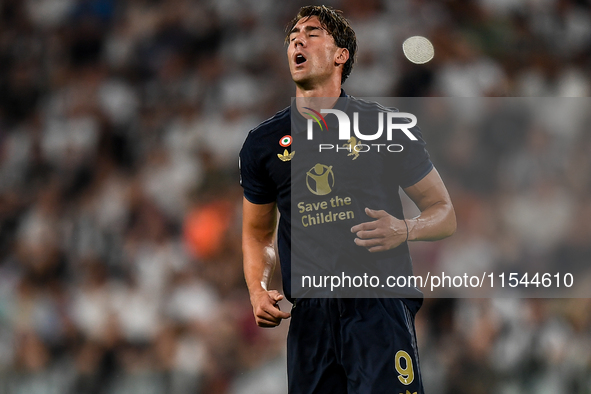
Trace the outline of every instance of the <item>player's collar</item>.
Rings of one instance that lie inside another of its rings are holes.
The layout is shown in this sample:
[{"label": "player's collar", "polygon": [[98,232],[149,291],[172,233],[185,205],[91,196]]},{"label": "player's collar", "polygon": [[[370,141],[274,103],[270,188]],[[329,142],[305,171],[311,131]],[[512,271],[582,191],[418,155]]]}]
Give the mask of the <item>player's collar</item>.
[{"label": "player's collar", "polygon": [[[303,117],[296,107],[296,98],[292,98],[292,102],[290,110],[291,120],[291,130],[298,134],[305,131],[307,128],[307,119]],[[341,87],[341,93],[335,104],[333,108],[345,112],[348,106],[349,97]]]}]

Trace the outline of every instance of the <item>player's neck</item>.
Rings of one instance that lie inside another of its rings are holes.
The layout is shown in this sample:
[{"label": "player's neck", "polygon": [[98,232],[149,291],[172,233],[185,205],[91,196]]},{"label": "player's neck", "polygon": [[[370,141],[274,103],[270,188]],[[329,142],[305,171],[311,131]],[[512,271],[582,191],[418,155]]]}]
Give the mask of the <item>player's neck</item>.
[{"label": "player's neck", "polygon": [[318,110],[322,108],[325,109],[332,108],[341,93],[340,79],[338,83],[324,84],[307,89],[302,87],[303,86],[296,85],[296,104],[300,113],[305,112],[301,109],[304,107],[309,107]]},{"label": "player's neck", "polygon": [[331,97],[338,98],[341,93],[341,87],[340,74],[338,80],[334,78],[321,84],[315,84],[311,86],[296,85],[296,98],[323,97]]}]

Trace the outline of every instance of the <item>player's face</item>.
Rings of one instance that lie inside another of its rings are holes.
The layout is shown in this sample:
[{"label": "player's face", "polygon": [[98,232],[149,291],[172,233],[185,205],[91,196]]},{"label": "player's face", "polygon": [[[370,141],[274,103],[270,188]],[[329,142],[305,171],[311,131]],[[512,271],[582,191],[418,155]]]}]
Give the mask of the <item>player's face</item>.
[{"label": "player's face", "polygon": [[287,52],[290,70],[293,79],[296,84],[307,87],[312,87],[317,84],[321,84],[324,80],[332,78],[337,72],[340,78],[341,71],[338,66],[342,61],[344,49],[337,47],[332,36],[324,29],[316,16],[306,18],[302,18],[294,27],[290,33],[289,40],[290,40]]}]

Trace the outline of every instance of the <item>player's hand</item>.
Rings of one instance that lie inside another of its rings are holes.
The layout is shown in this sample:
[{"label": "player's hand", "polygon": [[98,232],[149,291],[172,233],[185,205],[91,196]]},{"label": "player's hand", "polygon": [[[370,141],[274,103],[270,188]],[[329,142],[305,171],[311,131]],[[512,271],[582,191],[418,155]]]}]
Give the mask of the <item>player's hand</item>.
[{"label": "player's hand", "polygon": [[290,317],[290,313],[282,312],[279,307],[278,302],[285,297],[275,290],[267,291],[263,290],[255,294],[251,295],[251,302],[256,323],[260,327],[274,327],[279,325],[282,319],[286,319]]},{"label": "player's hand", "polygon": [[354,241],[356,245],[367,248],[369,252],[377,252],[384,251],[395,248],[407,240],[407,227],[404,221],[394,217],[383,210],[372,210],[365,207],[365,213],[370,217],[376,220],[359,224],[351,228],[351,232],[356,233],[357,238]]}]

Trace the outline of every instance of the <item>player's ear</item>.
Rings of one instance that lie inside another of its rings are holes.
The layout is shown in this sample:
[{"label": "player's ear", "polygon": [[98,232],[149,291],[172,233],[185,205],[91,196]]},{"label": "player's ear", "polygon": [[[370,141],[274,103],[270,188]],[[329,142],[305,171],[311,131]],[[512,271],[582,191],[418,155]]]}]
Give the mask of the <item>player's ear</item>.
[{"label": "player's ear", "polygon": [[337,50],[335,54],[335,63],[338,65],[342,65],[346,63],[349,58],[349,53],[348,49],[344,48],[337,48]]}]

